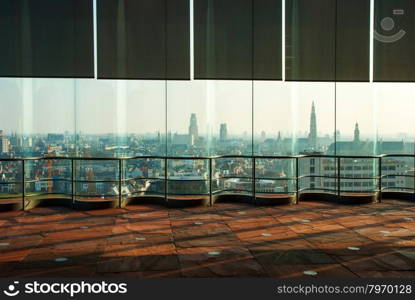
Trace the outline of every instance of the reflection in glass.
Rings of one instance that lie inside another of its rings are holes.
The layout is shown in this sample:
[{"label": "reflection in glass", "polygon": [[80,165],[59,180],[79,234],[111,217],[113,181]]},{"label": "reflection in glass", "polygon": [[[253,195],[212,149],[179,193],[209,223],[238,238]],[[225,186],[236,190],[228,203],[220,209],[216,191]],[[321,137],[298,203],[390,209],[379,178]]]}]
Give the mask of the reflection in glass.
[{"label": "reflection in glass", "polygon": [[253,162],[251,158],[217,158],[212,161],[212,192],[215,194],[252,194],[253,188],[252,177],[253,179],[253,168],[252,170]]},{"label": "reflection in glass", "polygon": [[71,160],[44,159],[46,160],[31,160],[25,162],[25,191],[27,199],[28,200],[39,198],[71,198],[72,186],[71,182],[72,178]]}]

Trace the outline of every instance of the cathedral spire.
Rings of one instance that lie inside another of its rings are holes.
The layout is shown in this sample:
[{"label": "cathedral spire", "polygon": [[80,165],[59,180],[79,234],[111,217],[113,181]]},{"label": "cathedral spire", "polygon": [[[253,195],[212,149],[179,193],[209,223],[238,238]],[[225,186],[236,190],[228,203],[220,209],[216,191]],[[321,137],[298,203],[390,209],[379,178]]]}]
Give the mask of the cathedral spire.
[{"label": "cathedral spire", "polygon": [[355,124],[354,137],[354,142],[359,142],[360,140],[360,132],[358,123]]}]

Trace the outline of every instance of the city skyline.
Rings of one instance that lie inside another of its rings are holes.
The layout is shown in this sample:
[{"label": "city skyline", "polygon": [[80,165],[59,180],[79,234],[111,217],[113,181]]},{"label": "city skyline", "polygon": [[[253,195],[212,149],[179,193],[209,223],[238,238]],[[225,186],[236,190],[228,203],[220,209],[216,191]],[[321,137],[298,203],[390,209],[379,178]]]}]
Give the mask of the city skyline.
[{"label": "city skyline", "polygon": [[362,140],[358,121],[354,124],[353,139],[349,140],[342,138],[339,129],[333,138],[328,135],[322,136],[318,135],[318,119],[315,102],[313,100],[309,114],[309,128],[306,137],[292,135],[284,137],[279,130],[277,137],[268,135],[264,130],[259,136],[249,136],[247,132],[240,136],[233,136],[228,134],[228,123],[221,123],[219,131],[215,134],[208,136],[199,135],[198,117],[196,113],[191,113],[188,119],[188,129],[187,133],[168,132],[163,134],[159,132],[155,135],[147,136],[141,139],[139,134],[125,134],[121,135],[109,134],[85,134],[79,133],[71,134],[67,131],[63,134],[56,133],[24,135],[13,133],[9,136],[0,129],[0,153],[10,157],[30,155],[32,153],[43,155],[52,153],[60,155],[114,155],[128,156],[141,155],[147,153],[181,155],[181,154],[198,155],[217,153],[225,154],[229,153],[238,154],[248,153],[277,154],[285,154],[307,152],[354,154],[363,154],[384,153],[384,148],[393,153],[410,153],[414,150],[415,143],[402,140],[397,142],[377,136],[374,140]]},{"label": "city skyline", "polygon": [[[233,82],[223,81],[215,83],[209,81],[167,82],[167,94],[164,81],[140,81],[136,82],[59,79],[37,79],[29,80],[29,87],[24,79],[1,79],[0,84],[0,101],[9,109],[1,111],[0,126],[6,133],[33,134],[60,133],[67,131],[71,133],[100,134],[153,134],[166,132],[166,116],[167,118],[167,132],[185,133],[188,129],[184,119],[192,113],[197,113],[199,124],[199,135],[204,136],[211,134],[216,135],[220,128],[220,124],[227,122],[229,135],[241,135],[245,132],[251,133],[253,124],[255,136],[264,131],[271,136],[276,136],[280,132],[284,135],[304,136],[308,131],[307,118],[312,101],[316,103],[319,120],[319,135],[333,135],[336,129],[340,131],[342,137],[349,138],[353,136],[353,123],[358,122],[361,127],[362,138],[367,139],[378,135],[386,138],[400,140],[406,135],[409,140],[414,134],[415,122],[411,116],[411,106],[415,107],[410,90],[411,84],[395,83],[384,84],[354,83],[337,83],[337,95],[335,103],[333,92],[334,83],[308,83],[282,82],[276,83],[254,82],[252,91],[252,82]],[[394,113],[403,116],[391,122],[388,116]],[[395,103],[387,100],[389,96],[397,99]],[[55,112],[49,113],[52,105]],[[338,111],[335,117],[335,104]],[[255,113],[252,120],[252,108]],[[400,107],[408,108],[402,111]]]}]

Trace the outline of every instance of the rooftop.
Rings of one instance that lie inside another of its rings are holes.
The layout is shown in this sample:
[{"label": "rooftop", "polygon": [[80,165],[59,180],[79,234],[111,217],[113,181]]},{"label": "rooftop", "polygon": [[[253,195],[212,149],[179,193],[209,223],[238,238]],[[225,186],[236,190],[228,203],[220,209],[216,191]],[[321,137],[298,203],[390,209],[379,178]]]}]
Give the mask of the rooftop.
[{"label": "rooftop", "polygon": [[65,277],[244,277],[298,277],[305,276],[328,277],[415,277],[415,205],[409,201],[385,200],[381,203],[360,205],[344,205],[322,202],[303,202],[299,205],[260,207],[238,203],[218,203],[213,206],[176,209],[146,204],[103,210],[77,211],[61,207],[39,207],[31,210],[0,213],[0,268],[3,277],[50,277],[54,276]]}]

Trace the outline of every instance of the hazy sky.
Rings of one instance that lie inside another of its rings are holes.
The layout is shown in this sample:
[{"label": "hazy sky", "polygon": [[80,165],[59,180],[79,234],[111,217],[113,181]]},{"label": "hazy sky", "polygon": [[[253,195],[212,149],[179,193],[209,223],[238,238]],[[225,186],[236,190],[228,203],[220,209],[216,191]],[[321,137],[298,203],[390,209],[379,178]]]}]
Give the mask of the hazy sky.
[{"label": "hazy sky", "polygon": [[268,136],[275,136],[279,130],[286,136],[294,132],[301,137],[309,131],[309,119],[312,100],[316,105],[318,131],[320,135],[333,134],[335,126],[335,102],[337,106],[337,128],[341,133],[341,138],[348,139],[353,135],[354,123],[359,122],[362,138],[371,138],[378,132],[381,136],[399,139],[405,134],[412,138],[415,134],[415,119],[413,115],[415,108],[415,83],[338,83],[335,90],[335,83],[298,82],[204,81],[127,81],[80,79],[12,79],[0,79],[0,128],[9,133],[13,131],[20,133],[74,132],[93,133],[147,133],[164,132],[167,106],[167,123],[169,132],[187,133],[191,113],[197,113],[199,132],[204,135],[210,130],[217,136],[220,123],[228,123],[228,134],[240,134],[246,131],[250,133],[252,129],[252,112],[254,112],[253,124],[256,135],[265,130]]}]

